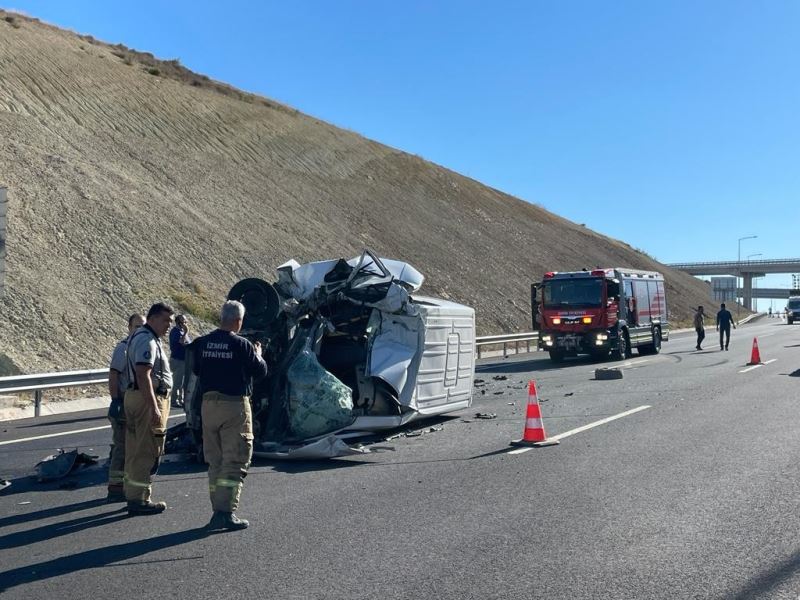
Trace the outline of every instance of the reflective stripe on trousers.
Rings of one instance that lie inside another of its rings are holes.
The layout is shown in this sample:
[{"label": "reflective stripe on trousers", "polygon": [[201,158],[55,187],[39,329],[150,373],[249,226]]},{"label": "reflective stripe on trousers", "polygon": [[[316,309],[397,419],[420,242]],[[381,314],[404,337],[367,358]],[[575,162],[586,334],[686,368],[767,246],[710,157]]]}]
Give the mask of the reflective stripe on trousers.
[{"label": "reflective stripe on trousers", "polygon": [[126,422],[124,484],[126,500],[136,502],[145,502],[150,501],[152,477],[156,472],[160,458],[163,454],[164,449],[167,420],[169,416],[169,394],[156,397],[161,415],[161,420],[158,426],[152,426],[152,409],[150,403],[139,390],[126,390],[124,403]]},{"label": "reflective stripe on trousers", "polygon": [[238,507],[243,481],[251,460],[253,447],[252,418],[249,398],[242,396],[230,396],[214,392],[207,392],[203,397],[201,410],[203,427],[203,447],[205,458],[209,465],[209,488],[211,503],[214,510],[229,512],[235,512]]}]

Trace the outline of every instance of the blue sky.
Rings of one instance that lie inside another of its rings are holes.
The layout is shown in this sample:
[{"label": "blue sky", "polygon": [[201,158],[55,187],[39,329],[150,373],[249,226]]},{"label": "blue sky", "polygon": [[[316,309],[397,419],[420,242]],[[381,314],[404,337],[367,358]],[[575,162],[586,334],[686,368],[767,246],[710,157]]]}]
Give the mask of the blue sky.
[{"label": "blue sky", "polygon": [[[452,169],[642,249],[664,262],[735,259],[740,236],[759,235],[742,243],[742,256],[760,252],[767,259],[800,256],[797,240],[800,186],[800,4],[794,0],[740,1],[599,2],[407,1],[221,2],[139,0],[127,3],[74,0],[68,2],[11,0],[7,7],[112,43],[120,42],[166,59],[178,58],[189,68],[290,105],[312,115]],[[769,285],[788,286],[789,276],[772,276]]]}]

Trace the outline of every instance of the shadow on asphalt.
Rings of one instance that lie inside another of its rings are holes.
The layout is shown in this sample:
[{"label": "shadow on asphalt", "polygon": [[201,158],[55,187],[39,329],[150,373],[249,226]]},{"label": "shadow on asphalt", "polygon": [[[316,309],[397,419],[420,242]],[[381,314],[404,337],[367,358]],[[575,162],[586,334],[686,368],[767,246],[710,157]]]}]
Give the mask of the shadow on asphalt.
[{"label": "shadow on asphalt", "polygon": [[92,528],[110,524],[125,518],[129,518],[123,504],[123,508],[117,508],[105,513],[89,515],[38,527],[0,536],[0,550],[6,550],[55,539],[62,536]]},{"label": "shadow on asphalt", "polygon": [[796,370],[790,373],[785,373],[782,375],[786,375],[790,377],[800,377],[800,369],[796,369]]},{"label": "shadow on asphalt", "polygon": [[585,357],[581,356],[576,358],[566,358],[562,362],[557,364],[553,363],[548,360],[539,360],[519,361],[504,363],[489,363],[476,366],[476,375],[492,373],[514,373],[547,371],[556,370],[577,365],[601,365],[608,364],[613,366],[614,362],[602,361],[596,361],[589,357]]},{"label": "shadow on asphalt", "polygon": [[[0,592],[4,592],[14,587],[85,570],[103,567],[165,549],[200,540],[215,533],[202,527],[184,531],[172,533],[146,539],[103,547],[0,572]],[[115,519],[105,519],[105,523],[111,522]]]},{"label": "shadow on asphalt", "polygon": [[795,553],[793,556],[776,565],[773,569],[765,572],[749,581],[747,585],[740,590],[729,596],[725,596],[733,600],[748,600],[754,598],[772,598],[785,597],[771,594],[777,588],[794,578],[795,574],[800,570],[800,553]]},{"label": "shadow on asphalt", "polygon": [[45,519],[101,506],[105,505],[105,498],[99,498],[97,499],[58,506],[33,512],[26,512],[19,514],[0,518],[0,528],[41,519]]},{"label": "shadow on asphalt", "polygon": [[[54,491],[70,491],[84,489],[99,486],[105,487],[108,480],[107,464],[94,465],[76,471],[57,480],[40,483],[35,475],[28,475],[11,480],[11,485],[0,492],[0,497],[22,494],[30,494]],[[207,472],[207,465],[187,459],[160,463],[156,476],[168,476]],[[4,520],[0,517],[0,527],[4,525]],[[105,489],[102,493],[105,497]]]}]

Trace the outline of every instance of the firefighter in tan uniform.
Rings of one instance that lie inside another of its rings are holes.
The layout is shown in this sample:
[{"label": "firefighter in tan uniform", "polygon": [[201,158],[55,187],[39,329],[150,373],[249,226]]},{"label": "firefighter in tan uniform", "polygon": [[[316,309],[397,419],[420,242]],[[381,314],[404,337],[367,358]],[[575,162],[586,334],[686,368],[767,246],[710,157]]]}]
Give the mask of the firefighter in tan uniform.
[{"label": "firefighter in tan uniform", "polygon": [[125,456],[125,433],[126,429],[123,400],[128,386],[127,347],[130,336],[145,323],[145,318],[139,314],[132,314],[128,320],[128,336],[119,342],[113,351],[109,369],[109,392],[111,399],[108,416],[112,429],[112,440],[109,467],[107,502],[124,502],[126,498],[124,493],[123,484]]},{"label": "firefighter in tan uniform", "polygon": [[124,397],[126,427],[124,492],[127,500],[127,510],[130,515],[156,514],[166,510],[166,502],[151,502],[151,483],[164,450],[166,427],[169,414],[169,395],[172,385],[172,376],[161,340],[166,335],[173,321],[174,310],[166,304],[158,303],[150,307],[145,325],[139,328],[129,339],[127,354],[127,363],[130,382]]},{"label": "firefighter in tan uniform", "polygon": [[209,466],[209,489],[213,515],[208,525],[210,529],[236,530],[247,528],[249,522],[236,516],[242,486],[252,457],[253,445],[252,415],[249,397],[253,380],[267,376],[267,366],[261,355],[260,343],[254,344],[236,334],[241,330],[245,309],[241,302],[229,301],[222,306],[220,328],[196,340],[192,346],[192,368],[202,392],[201,410],[204,454]]}]

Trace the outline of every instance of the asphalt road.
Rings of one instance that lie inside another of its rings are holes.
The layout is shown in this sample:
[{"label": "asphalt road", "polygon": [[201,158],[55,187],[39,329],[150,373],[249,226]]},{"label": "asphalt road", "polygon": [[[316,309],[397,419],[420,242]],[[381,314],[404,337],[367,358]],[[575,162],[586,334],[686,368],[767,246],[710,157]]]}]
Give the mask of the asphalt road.
[{"label": "asphalt road", "polygon": [[[68,489],[32,481],[33,464],[60,446],[106,454],[109,429],[62,434],[106,425],[100,413],[77,413],[0,424],[0,474],[14,481],[0,496],[0,590],[9,598],[163,597],[230,598],[799,598],[800,594],[798,399],[800,380],[800,328],[765,318],[734,331],[730,352],[715,350],[714,328],[707,332],[706,351],[695,352],[693,335],[674,335],[660,355],[629,359],[621,381],[595,381],[593,362],[577,358],[554,368],[541,353],[480,364],[474,406],[450,418],[414,426],[422,434],[372,444],[372,454],[324,462],[256,462],[247,478],[240,514],[252,521],[246,532],[208,534],[203,528],[210,515],[204,470],[183,461],[165,463],[157,479],[154,496],[171,506],[162,516],[127,518],[117,505],[103,505],[105,472],[99,465],[69,479]],[[513,453],[508,443],[522,434],[527,380],[536,379],[548,436],[564,435],[557,446]],[[747,368],[753,336],[758,336],[764,366]],[[476,412],[497,414],[495,419],[475,419]],[[616,416],[614,420],[575,432],[579,428]],[[59,436],[20,441],[54,433]]]}]

